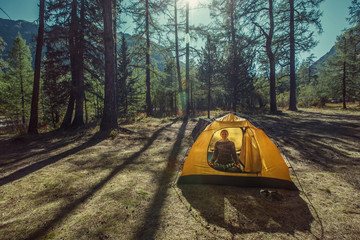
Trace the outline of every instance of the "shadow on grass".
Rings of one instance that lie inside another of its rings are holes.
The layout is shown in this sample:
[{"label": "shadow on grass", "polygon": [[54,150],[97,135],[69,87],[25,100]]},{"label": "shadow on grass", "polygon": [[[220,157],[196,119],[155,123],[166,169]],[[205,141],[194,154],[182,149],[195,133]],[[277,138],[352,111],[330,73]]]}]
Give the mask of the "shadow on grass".
[{"label": "shadow on grass", "polygon": [[[67,146],[76,142],[77,139],[83,138],[86,133],[86,129],[94,127],[92,124],[88,126],[84,126],[83,128],[76,131],[57,130],[32,136],[30,135],[18,136],[10,139],[0,140],[0,151],[3,153],[0,157],[0,167],[8,171],[15,168],[20,168],[27,164],[28,158],[34,157],[38,157],[42,155],[46,155],[56,150]],[[53,142],[54,139],[58,139],[58,141],[54,143]],[[9,158],[13,158],[15,160],[8,161]],[[35,150],[40,149],[40,152]]]},{"label": "shadow on grass", "polygon": [[192,208],[196,209],[203,218],[210,224],[216,225],[209,229],[215,236],[218,227],[223,228],[234,235],[238,233],[251,233],[259,231],[264,232],[276,232],[293,234],[297,231],[311,231],[311,224],[314,219],[305,201],[298,195],[299,191],[294,191],[282,190],[281,192],[285,197],[285,201],[269,201],[262,198],[257,188],[238,188],[226,186],[208,185],[193,185],[181,184],[179,187]]},{"label": "shadow on grass", "polygon": [[24,177],[45,167],[57,162],[62,159],[74,154],[75,154],[80,151],[93,146],[104,140],[106,138],[106,134],[97,133],[86,142],[82,144],[81,145],[56,155],[40,161],[20,169],[4,177],[0,178],[0,186],[7,184]]},{"label": "shadow on grass", "polygon": [[148,141],[140,150],[129,157],[125,159],[125,161],[120,165],[116,167],[103,179],[91,188],[81,197],[74,200],[69,204],[61,208],[52,220],[46,222],[43,227],[40,228],[25,238],[29,240],[36,239],[44,235],[53,227],[59,222],[66,217],[72,212],[81,204],[91,197],[103,187],[107,183],[121,171],[124,169],[141,155],[145,151],[150,147],[163,130],[169,127],[177,121],[177,119],[169,124],[155,131]]},{"label": "shadow on grass", "polygon": [[160,217],[160,213],[165,201],[167,194],[167,192],[170,187],[170,183],[173,182],[173,178],[176,171],[177,158],[181,150],[181,144],[184,137],[186,128],[188,121],[189,120],[185,119],[182,124],[178,132],[176,141],[173,145],[171,152],[168,158],[168,163],[161,176],[158,183],[159,187],[148,210],[147,214],[143,223],[137,231],[137,235],[135,236],[134,240],[141,239],[155,239],[155,234],[158,228],[159,224]]},{"label": "shadow on grass", "polygon": [[[27,146],[23,144],[16,144],[18,145],[11,149],[15,153],[11,153],[7,152],[6,156],[13,155],[14,159],[15,160],[5,162],[6,158],[2,161],[0,161],[0,167],[11,167],[15,165],[20,163],[24,160],[32,157],[40,155],[47,154],[58,149],[66,146],[75,142],[75,140],[70,140],[72,141],[61,141],[60,143],[54,144],[49,148],[45,148],[47,149],[34,153],[29,153],[30,150],[32,150],[36,148],[35,146]],[[22,163],[25,164],[27,163]]]},{"label": "shadow on grass", "polygon": [[[355,177],[360,166],[360,158],[355,154],[360,147],[359,141],[360,139],[360,116],[354,115],[317,113],[301,113],[304,115],[296,116],[289,116],[277,118],[270,116],[260,116],[256,121],[269,137],[276,140],[282,152],[293,162],[301,161],[314,164],[324,170],[337,173],[346,181],[360,190],[360,182]],[[285,150],[281,147],[289,147],[297,151],[298,156],[294,156],[290,150]]]}]

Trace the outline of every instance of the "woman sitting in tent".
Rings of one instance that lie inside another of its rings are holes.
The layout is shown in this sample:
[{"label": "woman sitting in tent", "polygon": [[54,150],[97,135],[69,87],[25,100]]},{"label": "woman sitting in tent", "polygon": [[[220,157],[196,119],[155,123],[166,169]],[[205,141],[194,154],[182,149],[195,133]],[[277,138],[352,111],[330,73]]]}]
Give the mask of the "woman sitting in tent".
[{"label": "woman sitting in tent", "polygon": [[235,146],[234,142],[228,140],[228,136],[229,134],[227,130],[223,130],[219,133],[222,139],[218,141],[215,143],[215,147],[213,155],[209,163],[209,165],[214,167],[215,168],[226,171],[229,169],[236,167],[238,168],[237,172],[240,168],[241,170],[241,164],[236,154]]}]

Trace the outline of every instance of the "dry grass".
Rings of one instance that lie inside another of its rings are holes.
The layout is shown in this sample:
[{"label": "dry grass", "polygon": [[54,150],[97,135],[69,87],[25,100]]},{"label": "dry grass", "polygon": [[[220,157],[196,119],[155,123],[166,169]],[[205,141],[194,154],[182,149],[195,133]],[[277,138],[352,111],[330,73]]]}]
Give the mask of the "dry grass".
[{"label": "dry grass", "polygon": [[146,119],[121,126],[131,131],[112,132],[108,137],[99,135],[97,127],[85,128],[75,132],[53,132],[34,137],[18,137],[0,136],[0,239],[357,239],[360,234],[360,179],[358,175],[360,168],[360,112],[334,110],[302,109],[295,113],[286,111],[279,115],[254,115],[248,116],[256,126],[264,128],[265,132],[279,144],[282,153],[293,167],[292,178],[301,191],[279,190],[285,197],[285,201],[268,201],[260,197],[259,189],[209,185],[174,185],[179,168],[192,141],[189,135],[196,122],[171,119]]}]

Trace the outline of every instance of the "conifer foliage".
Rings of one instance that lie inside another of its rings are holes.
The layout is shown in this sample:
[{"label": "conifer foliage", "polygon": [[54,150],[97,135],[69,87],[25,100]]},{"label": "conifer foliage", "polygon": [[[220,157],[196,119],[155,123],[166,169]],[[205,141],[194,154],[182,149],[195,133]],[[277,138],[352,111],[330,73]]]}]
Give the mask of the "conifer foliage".
[{"label": "conifer foliage", "polygon": [[22,38],[21,34],[18,34],[14,41],[9,53],[7,61],[9,69],[4,77],[5,87],[4,95],[3,99],[5,108],[7,108],[11,114],[12,118],[21,124],[25,125],[27,120],[28,120],[29,114],[31,95],[31,85],[32,87],[31,79],[33,72],[31,65],[32,58],[30,51],[29,46],[26,45],[26,41]]},{"label": "conifer foliage", "polygon": [[[209,119],[211,110],[218,109],[237,112],[263,107],[275,113],[282,107],[294,110],[299,106],[322,106],[328,101],[341,101],[346,109],[346,102],[359,100],[360,85],[359,52],[360,40],[359,19],[360,5],[358,0],[351,0],[348,22],[353,26],[340,34],[335,47],[336,53],[321,66],[312,55],[300,64],[298,54],[312,49],[316,44],[314,31],[322,32],[319,7],[322,0],[272,0],[260,1],[214,0],[193,9],[187,9],[186,1],[172,0],[141,0],[131,1],[109,0],[39,0],[39,27],[35,71],[33,75],[29,48],[19,34],[7,54],[0,57],[0,114],[6,116],[19,124],[29,125],[28,133],[36,133],[39,125],[49,124],[54,128],[75,129],[91,121],[100,123],[101,132],[118,128],[118,117],[125,118],[137,116],[164,116],[203,111],[207,111]],[[193,24],[191,17],[199,9],[209,7],[211,19],[209,24]],[[0,52],[6,47],[0,38]],[[32,98],[32,104],[30,120],[30,105]]]}]

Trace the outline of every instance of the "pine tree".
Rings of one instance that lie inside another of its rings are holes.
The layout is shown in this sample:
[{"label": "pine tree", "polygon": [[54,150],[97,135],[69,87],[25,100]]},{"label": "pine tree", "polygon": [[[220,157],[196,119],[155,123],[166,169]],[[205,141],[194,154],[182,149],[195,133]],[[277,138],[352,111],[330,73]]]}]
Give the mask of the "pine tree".
[{"label": "pine tree", "polygon": [[[324,0],[301,0],[299,1],[289,0],[289,4],[286,4],[285,9],[288,7],[289,9],[289,23],[290,27],[289,36],[289,49],[290,57],[289,55],[290,78],[290,95],[289,110],[297,111],[296,102],[296,73],[295,75],[296,68],[295,64],[296,60],[296,52],[303,51],[308,51],[317,44],[313,36],[314,31],[308,26],[313,26],[320,33],[322,30],[320,20],[321,13],[318,9],[320,4]],[[288,51],[284,49],[286,52]]]},{"label": "pine tree", "polygon": [[[53,53],[48,58],[52,56],[56,59],[61,58],[64,66],[67,65],[71,75],[69,87],[66,91],[68,95],[68,106],[61,127],[66,128],[71,126],[76,127],[84,124],[84,114],[83,112],[85,96],[85,90],[96,96],[95,92],[90,90],[103,82],[102,76],[104,71],[103,60],[102,14],[100,1],[80,0],[48,0],[46,9],[45,18],[48,23],[46,35],[46,41],[53,50]],[[75,113],[74,121],[72,122],[74,109]]]},{"label": "pine tree", "polygon": [[351,6],[349,8],[349,15],[350,15],[347,19],[349,23],[355,25],[359,25],[360,23],[360,1],[358,0],[352,0]]},{"label": "pine tree", "polygon": [[28,115],[29,105],[29,100],[31,97],[31,76],[33,73],[31,66],[31,55],[29,47],[26,45],[26,41],[22,38],[20,33],[18,33],[17,37],[14,39],[13,46],[10,50],[7,61],[9,66],[9,71],[7,72],[9,84],[9,89],[8,89],[11,94],[9,94],[8,104],[14,106],[15,113],[17,116],[21,116],[21,121],[24,126],[26,123],[26,119]]},{"label": "pine tree", "polygon": [[66,107],[66,102],[69,96],[70,82],[68,82],[70,67],[63,62],[68,60],[55,49],[53,49],[51,44],[47,44],[46,48],[47,50],[44,60],[43,65],[43,69],[42,73],[43,77],[43,95],[44,99],[42,99],[43,105],[45,110],[43,118],[45,120],[50,120],[55,128],[57,127],[60,118],[62,114],[63,108]]},{"label": "pine tree", "polygon": [[124,115],[128,113],[129,100],[128,102],[129,95],[128,97],[129,91],[128,87],[130,77],[132,74],[132,70],[130,64],[131,62],[130,53],[129,53],[127,44],[124,34],[121,39],[121,45],[119,55],[118,67],[117,74],[117,96],[118,108],[119,114]]},{"label": "pine tree", "polygon": [[295,55],[295,16],[294,18],[295,13],[294,0],[289,0],[290,12],[290,32],[289,34],[290,42],[290,85],[289,110],[296,111],[297,111],[296,102],[296,76]]},{"label": "pine tree", "polygon": [[[175,0],[169,0],[167,4],[167,12],[164,13],[168,16],[168,21],[162,28],[163,35],[165,35],[166,42],[162,43],[163,46],[169,46],[165,50],[165,58],[167,58],[167,52],[173,52],[176,65],[176,74],[178,90],[179,104],[178,102],[180,108],[182,113],[185,108],[185,96],[183,91],[183,87],[181,66],[180,57],[182,53],[182,49],[180,44],[181,42],[181,38],[179,38],[179,33],[181,33],[183,29],[183,21],[180,21],[179,15],[183,12],[180,4],[183,1]],[[177,98],[173,100],[177,103]]]},{"label": "pine tree", "polygon": [[267,3],[268,6],[262,6],[267,10],[266,13],[268,15],[259,16],[259,19],[268,19],[268,27],[264,27],[256,22],[256,25],[259,29],[265,40],[265,49],[269,64],[269,73],[270,91],[269,96],[270,94],[270,112],[273,113],[277,112],[276,95],[276,57],[275,59],[276,53],[276,47],[274,51],[274,43],[273,43],[275,35],[275,21],[274,17],[276,14],[273,0],[268,0]]},{"label": "pine tree", "polygon": [[2,72],[7,66],[7,64],[3,57],[3,52],[6,47],[7,44],[6,43],[0,35],[0,71]]},{"label": "pine tree", "polygon": [[146,96],[145,95],[146,103],[146,112],[147,116],[151,116],[153,110],[151,92],[151,72],[152,68],[150,55],[153,47],[152,44],[151,39],[153,36],[155,31],[160,31],[157,21],[156,16],[165,9],[165,1],[161,0],[138,0],[136,1],[132,1],[130,5],[127,10],[131,14],[136,25],[134,31],[136,34],[134,37],[137,41],[136,45],[141,46],[142,55],[146,57],[139,56],[139,59],[145,59],[145,63],[142,62],[145,69],[145,74]]},{"label": "pine tree", "polygon": [[112,17],[113,11],[112,0],[103,0],[103,9],[104,31],[103,35],[104,39],[104,45],[105,49],[104,53],[105,57],[105,90],[104,111],[100,127],[101,131],[107,131],[118,128],[117,118],[116,97],[115,79],[116,79],[115,67],[114,44],[113,22]]},{"label": "pine tree", "polygon": [[[72,7],[70,29],[70,56],[72,77],[75,86],[74,90],[75,96],[75,114],[74,119],[72,123],[72,127],[78,127],[84,125],[84,100],[85,96],[84,79],[84,46],[85,42],[84,38],[85,24],[85,0],[80,0],[80,7],[77,3],[77,0],[73,0]],[[79,11],[80,12],[80,16],[76,13]]]},{"label": "pine tree", "polygon": [[4,72],[7,67],[7,63],[3,58],[3,52],[6,46],[6,42],[0,36],[0,110],[1,108],[0,112],[1,114],[5,114],[5,107],[7,100],[7,89],[8,85],[6,82],[6,80]]},{"label": "pine tree", "polygon": [[210,36],[211,35],[208,35],[205,47],[202,52],[202,56],[199,68],[199,77],[200,81],[202,81],[205,86],[206,92],[207,106],[207,110],[208,118],[210,119],[211,98],[211,94],[213,86],[212,84],[213,82],[214,76],[218,70],[219,63],[218,62],[218,54],[217,49],[215,43]]},{"label": "pine tree", "polygon": [[320,70],[319,77],[321,85],[329,89],[327,97],[337,99],[341,96],[344,110],[347,107],[346,102],[350,100],[360,99],[359,95],[360,89],[359,85],[360,69],[358,64],[359,60],[358,54],[360,51],[359,47],[360,41],[360,31],[355,27],[346,31],[345,33],[338,37],[335,46],[336,54],[328,58],[326,62],[326,66]]},{"label": "pine tree", "polygon": [[43,46],[44,24],[44,18],[45,4],[45,0],[40,0],[39,11],[39,26],[38,30],[37,43],[35,61],[34,82],[33,87],[33,91],[31,108],[31,112],[29,125],[28,132],[32,134],[37,134],[38,116],[38,103],[39,99],[40,79],[41,66],[42,50]]},{"label": "pine tree", "polygon": [[179,53],[179,47],[178,32],[179,28],[178,27],[178,11],[177,4],[178,0],[174,0],[174,23],[175,47],[175,51],[176,65],[177,77],[178,85],[179,89],[178,90],[181,95],[182,91],[181,73]]},{"label": "pine tree", "polygon": [[[213,9],[211,13],[215,20],[215,33],[217,36],[216,44],[218,45],[222,44],[222,47],[217,49],[223,49],[223,75],[227,81],[225,88],[228,94],[226,98],[231,102],[231,109],[238,112],[241,102],[249,102],[249,96],[246,92],[252,91],[252,80],[250,76],[254,59],[253,49],[254,43],[251,34],[245,35],[246,30],[249,29],[252,23],[255,19],[255,15],[253,12],[258,6],[257,1],[238,1],[233,0],[229,1],[213,1],[212,5]],[[254,32],[252,29],[250,32]]]},{"label": "pine tree", "polygon": [[160,112],[165,113],[175,113],[176,108],[177,84],[176,61],[172,58],[167,58],[165,62],[164,72],[165,76],[160,78],[158,89],[159,94],[158,98],[160,105]]}]

